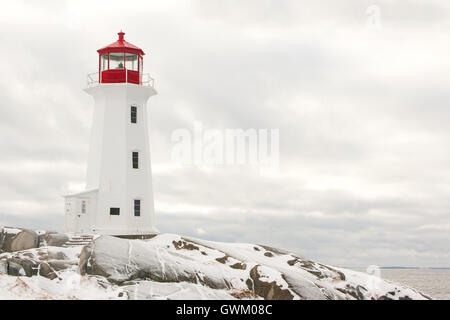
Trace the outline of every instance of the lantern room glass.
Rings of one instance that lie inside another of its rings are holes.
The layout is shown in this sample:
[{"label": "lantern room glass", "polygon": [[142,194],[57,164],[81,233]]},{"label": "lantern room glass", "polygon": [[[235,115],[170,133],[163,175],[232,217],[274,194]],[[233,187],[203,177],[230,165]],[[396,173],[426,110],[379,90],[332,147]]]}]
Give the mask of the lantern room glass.
[{"label": "lantern room glass", "polygon": [[108,54],[105,54],[101,56],[101,71],[109,70],[108,69]]},{"label": "lantern room glass", "polygon": [[124,53],[109,53],[109,68],[110,70],[115,69],[124,69]]},{"label": "lantern room glass", "polygon": [[134,54],[126,53],[125,60],[126,64],[125,66],[127,70],[138,71],[138,55]]}]

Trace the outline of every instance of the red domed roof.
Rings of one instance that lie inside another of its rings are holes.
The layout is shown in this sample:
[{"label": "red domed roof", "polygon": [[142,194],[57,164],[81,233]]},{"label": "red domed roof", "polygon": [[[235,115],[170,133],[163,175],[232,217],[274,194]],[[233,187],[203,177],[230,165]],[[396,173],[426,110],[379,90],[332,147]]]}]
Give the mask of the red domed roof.
[{"label": "red domed roof", "polygon": [[119,39],[115,42],[105,47],[98,50],[96,51],[101,55],[111,52],[124,52],[137,54],[141,55],[145,55],[145,54],[142,49],[141,49],[134,45],[124,40],[124,35],[126,34],[122,31],[118,33],[119,37]]}]

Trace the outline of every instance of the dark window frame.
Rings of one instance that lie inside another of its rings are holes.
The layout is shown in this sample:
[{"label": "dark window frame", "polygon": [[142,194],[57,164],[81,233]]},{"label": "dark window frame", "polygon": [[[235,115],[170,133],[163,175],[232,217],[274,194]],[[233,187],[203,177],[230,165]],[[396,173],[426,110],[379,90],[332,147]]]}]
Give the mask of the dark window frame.
[{"label": "dark window frame", "polygon": [[110,210],[110,215],[113,216],[119,216],[120,214],[120,208],[115,207],[111,207]]},{"label": "dark window frame", "polygon": [[135,199],[134,202],[134,216],[136,217],[140,217],[141,215],[141,200],[139,199]]},{"label": "dark window frame", "polygon": [[139,169],[139,152],[137,151],[133,151],[132,154],[132,165],[133,169]]},{"label": "dark window frame", "polygon": [[133,124],[137,124],[137,118],[138,110],[137,106],[131,106],[130,111],[131,123]]}]

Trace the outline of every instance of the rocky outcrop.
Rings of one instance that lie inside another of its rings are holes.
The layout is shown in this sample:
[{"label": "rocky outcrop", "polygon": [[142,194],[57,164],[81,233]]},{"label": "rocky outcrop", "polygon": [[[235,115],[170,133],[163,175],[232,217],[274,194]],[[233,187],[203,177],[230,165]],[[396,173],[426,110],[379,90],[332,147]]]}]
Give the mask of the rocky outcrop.
[{"label": "rocky outcrop", "polygon": [[[145,241],[137,240],[126,240],[113,237],[102,236],[90,244],[84,247],[80,255],[79,269],[81,274],[98,275],[106,278],[112,282],[118,284],[137,279],[146,279],[159,282],[182,282],[199,283],[204,284],[213,289],[225,289],[229,287],[226,278],[218,277],[210,271],[211,267],[205,266],[201,264],[197,264],[183,256],[169,251],[164,252],[156,247],[148,246]],[[191,248],[193,245],[186,242],[181,246],[179,242],[172,241],[175,250],[199,250]],[[179,269],[178,266],[184,266]],[[164,257],[163,261],[160,257]]]},{"label": "rocky outcrop", "polygon": [[1,247],[11,251],[32,246],[28,249],[12,252],[0,252],[0,298],[2,294],[1,280],[7,275],[20,278],[24,283],[32,283],[25,279],[44,279],[55,284],[37,288],[46,296],[46,288],[54,288],[61,284],[63,292],[74,281],[78,281],[78,288],[88,284],[96,290],[105,290],[105,296],[127,297],[141,299],[220,299],[315,300],[368,300],[373,299],[386,300],[429,299],[429,297],[411,288],[383,280],[364,273],[324,265],[289,252],[266,246],[247,244],[221,243],[187,238],[169,234],[160,234],[150,239],[132,240],[106,236],[100,236],[84,247],[80,245],[67,246],[67,236],[54,233],[40,233],[42,240],[41,247],[36,248],[36,235],[25,230],[11,229],[2,233]]},{"label": "rocky outcrop", "polygon": [[66,270],[78,270],[78,261],[77,257],[69,258],[69,255],[74,255],[72,250],[64,248],[56,248],[50,247],[48,248],[41,248],[33,249],[10,253],[5,253],[0,255],[0,274],[7,274],[11,276],[24,276],[28,277],[37,276],[42,276],[50,279],[54,279],[58,277],[58,272]]},{"label": "rocky outcrop", "polygon": [[39,245],[39,236],[35,231],[31,230],[26,230],[7,228],[3,228],[0,234],[0,247],[3,252],[12,252],[25,250],[33,248],[37,248]]},{"label": "rocky outcrop", "polygon": [[47,246],[61,247],[69,241],[69,236],[65,234],[57,233],[48,233],[44,236],[44,240]]},{"label": "rocky outcrop", "polygon": [[[380,290],[367,287],[370,275],[326,266],[279,249],[262,246],[223,244],[214,243],[171,235],[159,235],[147,241],[121,239],[103,236],[98,238],[82,250],[80,257],[80,274],[103,277],[116,284],[129,286],[130,282],[139,287],[141,282],[162,283],[191,283],[214,290],[224,290],[234,297],[243,297],[252,296],[270,300],[315,299],[386,299],[388,288],[395,291],[395,286],[379,279],[384,283]],[[404,288],[396,299],[409,297],[413,295],[417,298],[427,298],[412,289]]]},{"label": "rocky outcrop", "polygon": [[257,295],[267,300],[293,300],[294,296],[288,288],[283,286],[276,281],[263,281],[261,275],[257,269],[261,266],[256,266],[251,269],[250,274],[250,279],[247,280],[247,285],[250,291],[254,292]]}]

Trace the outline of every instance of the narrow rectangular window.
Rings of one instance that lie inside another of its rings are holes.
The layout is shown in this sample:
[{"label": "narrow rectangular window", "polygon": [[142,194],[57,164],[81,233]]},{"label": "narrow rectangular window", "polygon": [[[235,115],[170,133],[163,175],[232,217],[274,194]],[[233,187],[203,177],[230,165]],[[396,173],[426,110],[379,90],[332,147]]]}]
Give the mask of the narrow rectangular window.
[{"label": "narrow rectangular window", "polygon": [[86,214],[86,201],[82,201],[81,206],[81,212],[82,214]]},{"label": "narrow rectangular window", "polygon": [[141,216],[140,215],[141,204],[141,200],[134,200],[134,215],[137,217]]},{"label": "narrow rectangular window", "polygon": [[138,169],[139,167],[139,153],[137,152],[133,152],[132,155],[132,161],[133,169]]},{"label": "narrow rectangular window", "polygon": [[101,56],[101,71],[105,71],[108,70],[108,54],[105,54]]},{"label": "narrow rectangular window", "polygon": [[135,106],[131,106],[131,123],[137,123],[137,107]]},{"label": "narrow rectangular window", "polygon": [[116,216],[120,215],[120,208],[110,208],[110,215],[114,215]]}]

